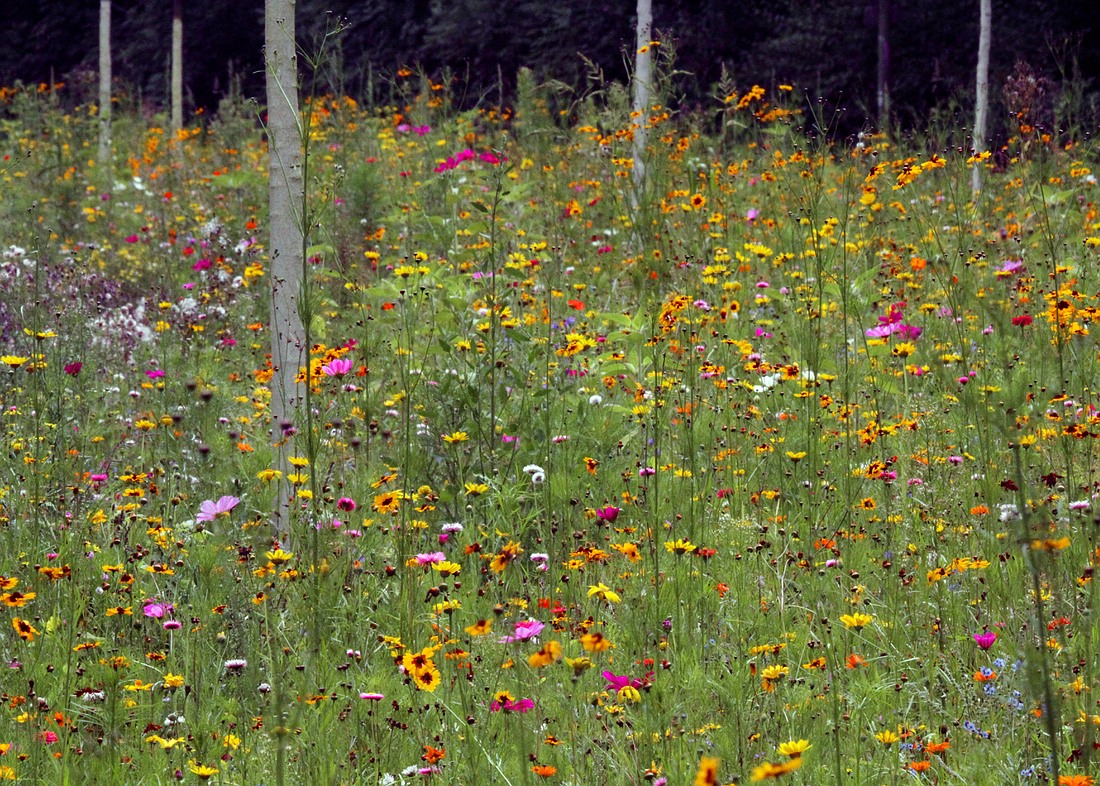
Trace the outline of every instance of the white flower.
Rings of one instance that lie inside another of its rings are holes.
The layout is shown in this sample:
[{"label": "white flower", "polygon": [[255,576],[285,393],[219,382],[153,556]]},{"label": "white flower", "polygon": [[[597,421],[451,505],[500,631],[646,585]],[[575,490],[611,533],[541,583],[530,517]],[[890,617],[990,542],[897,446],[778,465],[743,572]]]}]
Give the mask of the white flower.
[{"label": "white flower", "polygon": [[599,406],[602,402],[602,397],[598,394],[594,394],[590,396],[588,402],[590,406]]}]

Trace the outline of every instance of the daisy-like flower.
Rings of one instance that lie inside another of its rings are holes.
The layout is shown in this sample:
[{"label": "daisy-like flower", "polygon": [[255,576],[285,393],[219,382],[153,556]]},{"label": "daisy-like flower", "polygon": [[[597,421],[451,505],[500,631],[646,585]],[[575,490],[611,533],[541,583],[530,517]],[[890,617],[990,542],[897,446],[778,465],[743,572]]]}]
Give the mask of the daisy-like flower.
[{"label": "daisy-like flower", "polygon": [[542,622],[534,619],[515,621],[515,630],[513,634],[507,635],[499,639],[500,643],[510,643],[520,641],[525,641],[537,637],[546,625]]},{"label": "daisy-like flower", "polygon": [[780,745],[777,750],[781,755],[785,755],[791,758],[798,758],[807,750],[812,746],[808,740],[802,739],[800,740],[787,742]]},{"label": "daisy-like flower", "polygon": [[352,362],[344,358],[337,358],[330,361],[321,367],[321,370],[324,375],[329,377],[342,376],[350,371],[352,367]]},{"label": "daisy-like flower", "polygon": [[873,616],[857,612],[853,614],[845,614],[840,617],[840,621],[844,624],[845,628],[859,630],[869,624],[873,621]]},{"label": "daisy-like flower", "polygon": [[239,504],[240,499],[234,496],[228,495],[220,497],[217,501],[209,500],[203,501],[200,505],[200,512],[196,517],[196,521],[203,522],[210,522],[221,516],[228,516],[232,509]]}]

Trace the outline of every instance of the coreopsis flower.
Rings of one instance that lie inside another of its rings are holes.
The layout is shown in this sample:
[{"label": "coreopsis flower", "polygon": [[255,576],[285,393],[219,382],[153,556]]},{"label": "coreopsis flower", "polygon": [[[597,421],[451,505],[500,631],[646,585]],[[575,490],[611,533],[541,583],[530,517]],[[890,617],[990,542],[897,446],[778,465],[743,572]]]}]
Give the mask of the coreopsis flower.
[{"label": "coreopsis flower", "polygon": [[845,628],[859,630],[869,624],[874,620],[873,616],[857,612],[853,614],[845,614],[840,617],[840,621],[844,624]]}]

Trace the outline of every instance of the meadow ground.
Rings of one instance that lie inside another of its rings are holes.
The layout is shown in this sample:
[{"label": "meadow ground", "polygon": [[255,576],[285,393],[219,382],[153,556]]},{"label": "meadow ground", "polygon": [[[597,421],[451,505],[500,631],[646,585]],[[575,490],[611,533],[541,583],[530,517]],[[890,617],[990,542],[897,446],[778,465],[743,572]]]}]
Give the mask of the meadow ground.
[{"label": "meadow ground", "polygon": [[[944,125],[900,141],[871,136],[831,142],[798,90],[730,92],[709,114],[686,116],[652,107],[647,192],[631,201],[631,124],[625,92],[612,87],[581,96],[522,80],[516,107],[457,111],[445,86],[405,74],[394,107],[372,109],[330,96],[309,101],[304,314],[311,344],[302,417],[286,434],[270,418],[265,146],[252,108],[233,101],[174,136],[122,108],[116,113],[114,173],[94,166],[96,119],[87,107],[66,108],[64,88],[2,92],[0,206],[0,600],[4,607],[0,777],[26,783],[409,784],[709,784],[1092,783],[1099,730],[1095,566],[1100,561],[1096,467],[1100,226],[1093,143],[1020,127],[1000,162],[967,160],[962,125]],[[296,500],[289,533],[272,533],[269,514],[280,485]],[[976,199],[969,189],[975,164],[987,184]]]}]

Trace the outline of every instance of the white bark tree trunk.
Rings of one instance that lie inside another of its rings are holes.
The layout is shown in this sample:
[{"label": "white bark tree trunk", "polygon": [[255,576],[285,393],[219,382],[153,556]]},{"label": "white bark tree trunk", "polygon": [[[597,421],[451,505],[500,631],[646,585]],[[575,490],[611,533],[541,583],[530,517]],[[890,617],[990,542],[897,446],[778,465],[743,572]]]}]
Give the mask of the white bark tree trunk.
[{"label": "white bark tree trunk", "polygon": [[878,0],[877,23],[877,105],[879,132],[884,133],[888,132],[890,119],[889,84],[889,21],[891,10],[890,0]]},{"label": "white bark tree trunk", "polygon": [[652,52],[649,44],[652,34],[652,9],[651,0],[637,0],[636,54],[633,90],[633,122],[634,126],[632,167],[634,188],[632,203],[636,209],[640,202],[644,191],[646,173],[645,156],[648,139],[647,119],[652,89]]},{"label": "white bark tree trunk", "polygon": [[99,18],[99,79],[98,114],[99,128],[98,151],[98,165],[106,174],[108,182],[111,178],[112,157],[111,126],[111,99],[112,65],[110,43],[112,0],[101,0]]},{"label": "white bark tree trunk", "polygon": [[309,360],[299,308],[303,279],[303,218],[302,139],[298,101],[297,60],[294,11],[294,0],[265,0],[265,35],[269,162],[269,216],[270,230],[269,259],[271,356],[274,371],[271,381],[272,436],[284,475],[280,482],[272,523],[276,532],[285,535],[289,529],[292,492],[285,478],[288,468],[286,460],[294,441],[304,389],[296,380],[301,365]]},{"label": "white bark tree trunk", "polygon": [[183,37],[182,0],[173,0],[173,9],[171,51],[171,87],[171,129],[174,134],[182,129],[183,121],[182,94],[182,43]]},{"label": "white bark tree trunk", "polygon": [[[989,100],[989,67],[992,19],[991,0],[980,0],[980,24],[976,86],[976,97],[975,120],[973,131],[973,142],[974,154],[978,155],[986,150],[987,119]],[[982,190],[982,162],[975,162],[972,172],[972,192],[976,195]]]}]

